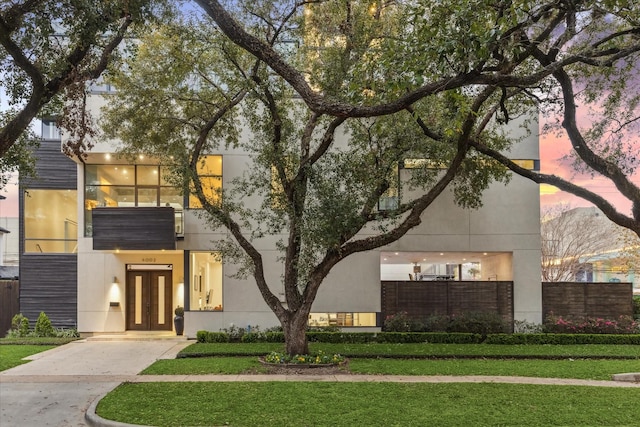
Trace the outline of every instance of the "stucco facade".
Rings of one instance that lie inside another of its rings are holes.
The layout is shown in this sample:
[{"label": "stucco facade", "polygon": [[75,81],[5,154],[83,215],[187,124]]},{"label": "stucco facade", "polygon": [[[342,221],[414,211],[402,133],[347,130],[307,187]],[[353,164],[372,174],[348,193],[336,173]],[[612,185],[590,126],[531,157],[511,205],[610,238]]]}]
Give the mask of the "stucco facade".
[{"label": "stucco facade", "polygon": [[[77,300],[76,313],[77,328],[82,334],[120,333],[139,326],[151,329],[172,329],[173,308],[185,306],[185,336],[193,338],[198,330],[218,330],[232,326],[268,328],[279,323],[267,306],[253,281],[234,277],[238,267],[232,263],[218,260],[212,250],[214,241],[228,238],[225,230],[210,230],[195,209],[180,209],[175,241],[164,249],[124,249],[94,250],[94,236],[88,235],[86,225],[87,205],[96,201],[88,200],[87,168],[97,164],[104,168],[126,166],[127,162],[116,159],[117,141],[101,140],[92,149],[85,163],[76,162],[77,222],[77,243],[67,257],[76,259],[75,290]],[[381,279],[386,274],[397,280],[407,280],[418,264],[423,272],[440,266],[455,271],[455,280],[462,280],[464,263],[473,262],[481,268],[476,281],[513,281],[513,319],[541,322],[539,195],[538,185],[515,175],[508,184],[493,184],[482,194],[483,206],[477,210],[463,209],[455,204],[452,193],[447,190],[422,214],[422,223],[393,244],[376,250],[352,255],[334,267],[320,288],[312,310],[313,322],[329,321],[338,315],[350,320],[336,325],[361,330],[379,330],[381,326]],[[263,254],[266,278],[275,294],[284,297],[280,278],[284,270],[274,246],[279,235],[252,242]],[[221,162],[222,186],[227,187],[250,163],[249,154],[233,148],[212,153]],[[511,151],[511,158],[538,161],[537,125],[535,131]],[[146,293],[142,275],[155,270],[169,272],[161,276],[163,285],[151,284],[161,292],[150,303],[145,299],[132,303]],[[129,170],[139,172],[154,165],[153,159],[144,158]],[[156,310],[151,326],[135,323],[150,311]],[[95,112],[99,111],[103,97],[92,97]],[[154,304],[167,305],[167,310],[154,308]],[[166,280],[170,281],[166,293],[162,288]],[[520,132],[516,123],[513,132]]]}]

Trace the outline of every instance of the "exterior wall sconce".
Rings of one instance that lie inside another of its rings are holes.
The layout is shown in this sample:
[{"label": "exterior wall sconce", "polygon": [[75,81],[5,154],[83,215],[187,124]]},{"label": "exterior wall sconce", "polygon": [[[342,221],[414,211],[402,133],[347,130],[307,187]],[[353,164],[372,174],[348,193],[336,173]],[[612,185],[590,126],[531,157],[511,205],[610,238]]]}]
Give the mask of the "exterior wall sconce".
[{"label": "exterior wall sconce", "polygon": [[117,276],[113,276],[113,281],[112,281],[109,293],[109,307],[120,307],[120,290],[119,281]]}]

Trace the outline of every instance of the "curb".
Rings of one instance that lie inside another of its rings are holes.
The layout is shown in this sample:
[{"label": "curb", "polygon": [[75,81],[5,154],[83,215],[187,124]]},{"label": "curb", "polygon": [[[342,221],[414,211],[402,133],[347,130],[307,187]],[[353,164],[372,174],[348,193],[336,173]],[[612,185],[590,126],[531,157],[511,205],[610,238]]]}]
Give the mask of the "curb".
[{"label": "curb", "polygon": [[640,373],[623,373],[621,374],[615,374],[611,377],[613,381],[628,382],[635,382],[640,383]]},{"label": "curb", "polygon": [[[464,376],[465,380],[460,379],[464,377],[436,376],[430,377],[428,381],[414,377],[392,376],[375,377],[375,381],[408,383],[415,382],[448,383],[455,382],[468,382],[475,383],[479,382],[502,383],[515,383],[553,385],[613,386],[606,381],[573,380],[569,379],[528,378],[528,382],[519,377],[496,377],[474,376]],[[152,426],[128,424],[103,418],[96,414],[97,404],[110,392],[107,392],[94,400],[85,412],[85,420],[90,427],[154,427]],[[612,375],[612,382],[635,383],[640,386],[640,373],[624,373]],[[199,377],[203,382],[214,381],[220,381],[223,377],[232,382],[247,381],[236,376],[219,376]],[[367,382],[372,380],[367,375],[360,378],[341,378],[346,382]],[[259,376],[251,375],[257,381],[273,381],[277,376],[269,375]],[[277,381],[300,381],[298,376],[289,377],[285,375]],[[620,384],[619,387],[635,387],[636,384]],[[180,376],[180,381],[190,381],[189,377]],[[149,380],[153,382],[158,379],[152,376]],[[317,377],[313,381],[323,381]],[[335,381],[342,382],[341,379],[331,379]],[[309,377],[303,380],[310,381]]]},{"label": "curb", "polygon": [[[88,425],[92,427],[131,427],[135,425],[105,419],[97,415],[96,411],[98,403],[109,393],[106,393],[96,398],[90,405],[85,413],[85,419]],[[136,427],[154,427],[150,426],[136,425]]]}]

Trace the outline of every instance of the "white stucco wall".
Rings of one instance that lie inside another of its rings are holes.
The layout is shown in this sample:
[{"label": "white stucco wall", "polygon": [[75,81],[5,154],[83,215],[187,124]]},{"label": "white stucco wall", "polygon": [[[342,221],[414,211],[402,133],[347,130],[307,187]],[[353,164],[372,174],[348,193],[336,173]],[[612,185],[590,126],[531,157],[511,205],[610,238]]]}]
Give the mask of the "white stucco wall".
[{"label": "white stucco wall", "polygon": [[[514,280],[514,318],[541,322],[539,195],[538,185],[515,175],[507,186],[499,183],[491,185],[482,195],[483,207],[476,210],[463,209],[455,205],[451,191],[447,190],[423,213],[423,222],[398,241],[378,250],[353,255],[336,266],[322,285],[313,306],[313,312],[379,312],[381,308],[380,281],[380,251],[480,252],[499,253],[494,261],[486,260],[481,279]],[[173,263],[174,302],[178,297],[178,284],[185,278],[183,250],[200,251],[214,250],[216,240],[229,238],[226,231],[212,230],[192,211],[185,210],[184,240],[178,242],[178,251],[167,253],[156,251],[125,251],[118,253],[91,250],[92,240],[80,236],[78,256],[78,323],[80,332],[120,332],[124,330],[125,267],[127,263],[138,263],[152,255],[158,263]],[[199,329],[216,330],[234,325],[242,327],[259,325],[262,329],[279,323],[263,300],[252,278],[244,279],[231,278],[237,267],[226,261],[223,266],[223,312],[193,311],[185,314],[185,334],[192,338]],[[252,242],[263,253],[266,279],[276,295],[283,293],[281,281],[283,267],[274,248],[275,237]],[[217,152],[223,156],[223,187],[229,188],[233,178],[251,166],[249,156],[238,149]],[[537,134],[525,137],[526,144],[514,147],[510,157],[518,159],[538,159]],[[93,153],[114,152],[114,141],[101,141],[92,149]],[[82,168],[78,166],[78,195],[83,198],[84,188]],[[121,308],[109,308],[109,302],[119,292]],[[78,203],[79,223],[83,224],[83,205]],[[244,203],[256,205],[259,200],[245,199]],[[113,286],[113,276],[119,277],[119,286]],[[514,133],[522,132],[515,122]],[[185,289],[185,301],[190,290]],[[84,233],[81,225],[78,233]]]}]

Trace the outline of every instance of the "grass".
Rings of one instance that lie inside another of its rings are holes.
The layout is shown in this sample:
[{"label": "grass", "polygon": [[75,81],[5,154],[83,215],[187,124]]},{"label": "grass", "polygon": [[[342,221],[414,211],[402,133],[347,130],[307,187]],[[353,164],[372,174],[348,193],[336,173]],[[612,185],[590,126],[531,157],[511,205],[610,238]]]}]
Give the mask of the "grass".
[{"label": "grass", "polygon": [[53,345],[17,345],[7,344],[5,345],[0,345],[0,371],[3,371],[28,362],[28,361],[22,359],[26,357],[56,347]]},{"label": "grass", "polygon": [[[471,375],[516,376],[555,378],[568,378],[602,380],[610,380],[613,373],[640,372],[640,361],[636,360],[570,359],[563,360],[457,359],[432,360],[428,359],[368,359],[354,358],[349,361],[349,370],[355,374],[392,375]],[[211,357],[209,358],[187,358],[171,360],[159,360],[143,371],[144,375],[192,375],[215,374],[239,374],[249,372],[260,372],[265,370],[255,357]]]},{"label": "grass", "polygon": [[144,375],[193,375],[216,374],[240,374],[250,371],[259,373],[266,371],[255,357],[209,357],[205,358],[169,359],[158,360],[140,373]]},{"label": "grass", "polygon": [[130,423],[159,426],[203,426],[220,425],[243,426],[351,426],[356,425],[379,426],[412,426],[435,425],[458,426],[494,426],[498,425],[521,426],[543,425],[548,426],[637,426],[640,389],[481,383],[477,384],[383,383],[317,383],[313,382],[261,383],[199,383],[182,382],[178,383],[124,383],[102,399],[98,406],[98,415],[108,419]]},{"label": "grass", "polygon": [[[309,343],[311,354],[320,350],[326,353],[338,353],[350,357],[452,357],[463,358],[467,357],[528,358],[625,358],[640,359],[640,346],[634,345],[505,345],[479,344],[351,344]],[[195,343],[181,351],[180,356],[247,355],[263,355],[273,351],[283,351],[283,343]]]},{"label": "grass", "polygon": [[47,337],[20,337],[16,338],[0,338],[0,346],[5,345],[49,345],[56,346],[66,344],[73,341],[80,339],[81,338],[69,338]]},{"label": "grass", "polygon": [[499,376],[515,376],[553,378],[564,378],[602,380],[611,380],[613,374],[640,371],[640,361],[634,360],[569,359],[565,360],[515,360],[511,359],[503,360],[474,359],[417,360],[376,359],[353,359],[348,363],[351,373],[364,374],[410,375],[476,375]]}]

